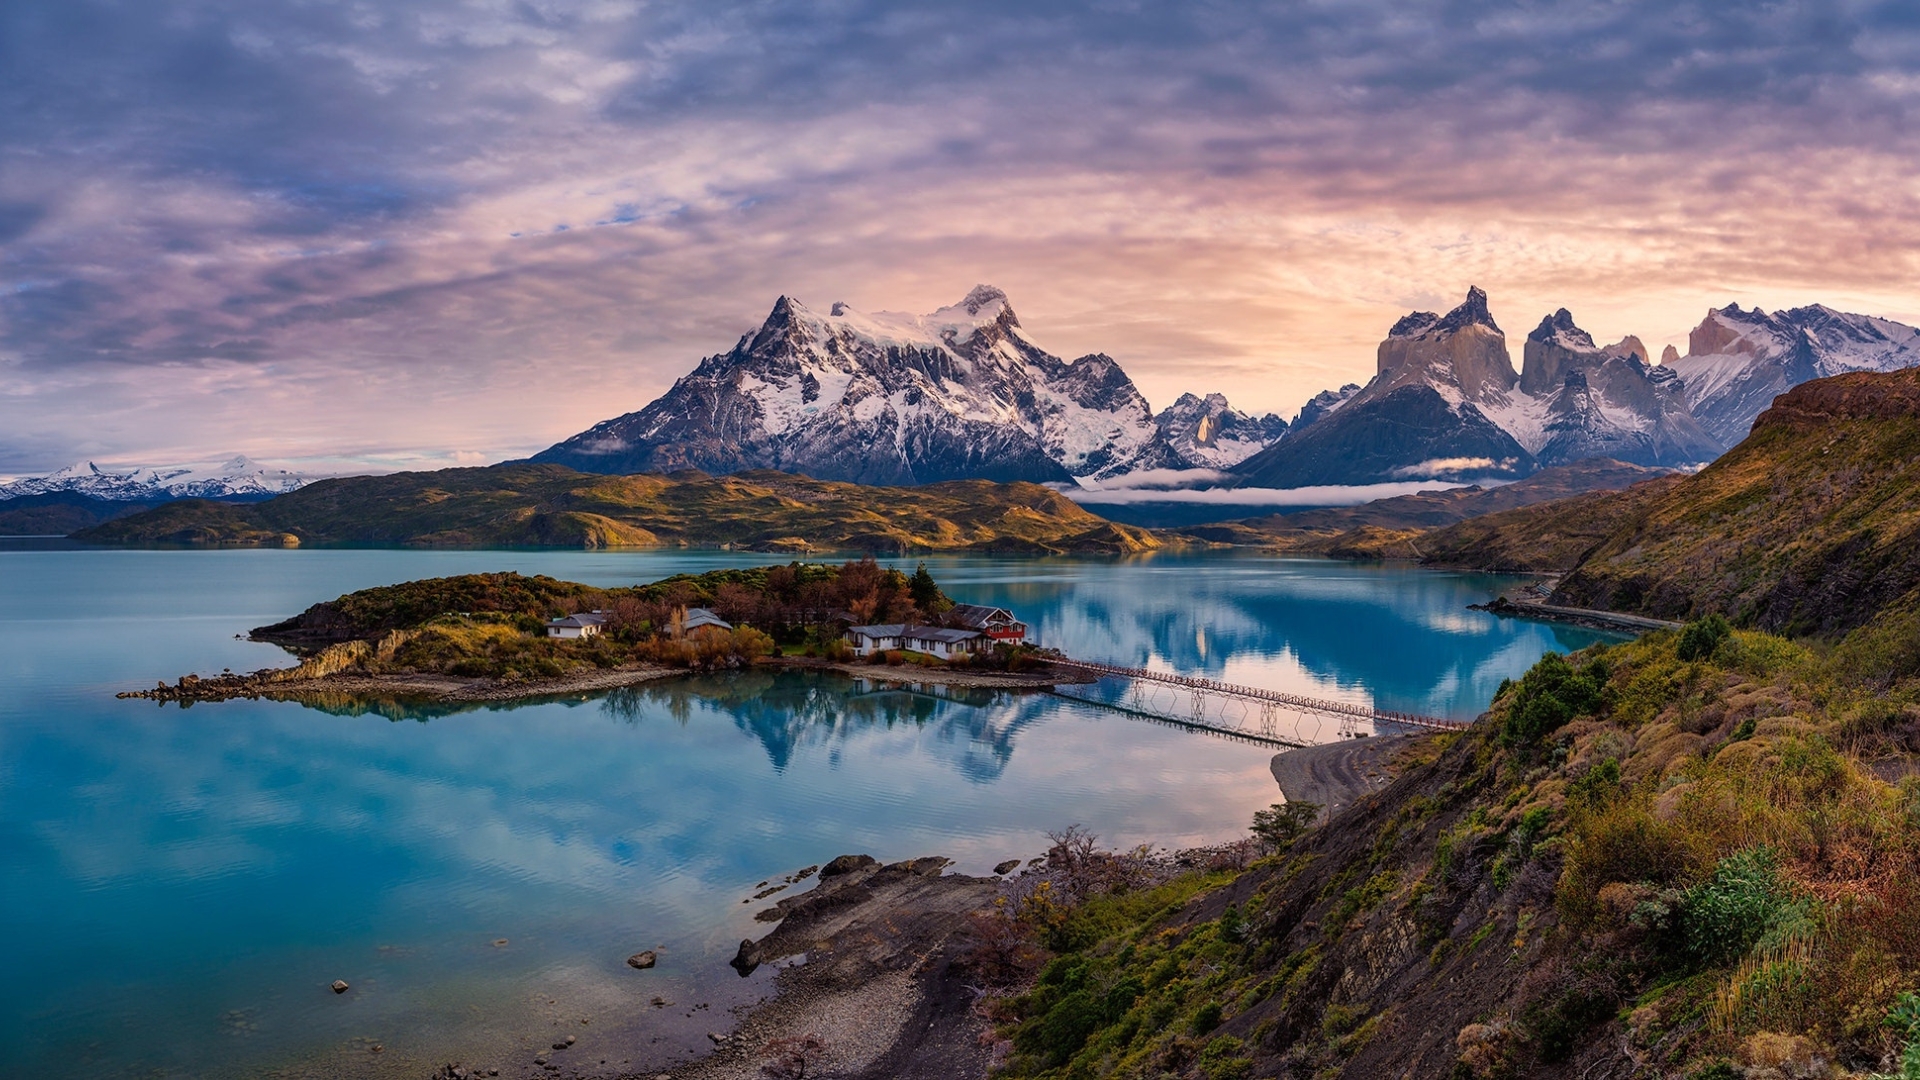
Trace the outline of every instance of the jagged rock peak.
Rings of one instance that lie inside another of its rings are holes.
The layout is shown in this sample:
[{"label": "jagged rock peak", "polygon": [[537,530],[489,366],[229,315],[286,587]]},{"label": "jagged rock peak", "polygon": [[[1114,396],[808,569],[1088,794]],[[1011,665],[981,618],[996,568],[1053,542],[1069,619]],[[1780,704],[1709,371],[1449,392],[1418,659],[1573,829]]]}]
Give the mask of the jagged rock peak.
[{"label": "jagged rock peak", "polygon": [[1396,322],[1389,332],[1389,338],[1416,338],[1441,335],[1458,331],[1473,325],[1485,326],[1497,333],[1503,333],[1491,316],[1486,292],[1476,286],[1470,286],[1466,299],[1444,316],[1425,311],[1412,312]]},{"label": "jagged rock peak", "polygon": [[1488,297],[1485,291],[1476,286],[1470,286],[1465,300],[1437,323],[1434,329],[1441,332],[1457,331],[1471,325],[1482,325],[1498,333],[1502,332],[1493,318],[1488,307]]},{"label": "jagged rock peak", "polygon": [[1389,337],[1416,337],[1423,333],[1439,321],[1441,317],[1435,312],[1417,311],[1409,314],[1397,321],[1389,331]]},{"label": "jagged rock peak", "polygon": [[1661,358],[1661,366],[1666,367],[1670,366],[1681,357],[1675,345],[1667,344],[1664,349]]},{"label": "jagged rock peak", "polygon": [[1541,323],[1528,336],[1528,340],[1544,342],[1553,341],[1565,347],[1592,349],[1596,347],[1590,334],[1576,325],[1568,309],[1563,307],[1542,319]]}]

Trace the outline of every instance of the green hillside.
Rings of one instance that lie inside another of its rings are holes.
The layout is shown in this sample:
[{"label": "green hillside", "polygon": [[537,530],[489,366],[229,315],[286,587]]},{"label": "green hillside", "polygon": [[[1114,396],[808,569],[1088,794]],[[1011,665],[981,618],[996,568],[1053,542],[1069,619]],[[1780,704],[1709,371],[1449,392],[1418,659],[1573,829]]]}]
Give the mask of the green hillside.
[{"label": "green hillside", "polygon": [[578,473],[561,465],[520,464],[325,480],[265,502],[245,506],[185,500],[75,534],[90,543],[284,546],[300,544],[371,544],[437,547],[522,546],[586,548],[692,546],[799,552],[810,550],[1056,552],[1133,553],[1162,546],[1152,533],[1099,519],[1051,489],[1032,484],[961,481],[906,488],[874,488],[760,470],[723,478],[698,474],[601,476]]}]

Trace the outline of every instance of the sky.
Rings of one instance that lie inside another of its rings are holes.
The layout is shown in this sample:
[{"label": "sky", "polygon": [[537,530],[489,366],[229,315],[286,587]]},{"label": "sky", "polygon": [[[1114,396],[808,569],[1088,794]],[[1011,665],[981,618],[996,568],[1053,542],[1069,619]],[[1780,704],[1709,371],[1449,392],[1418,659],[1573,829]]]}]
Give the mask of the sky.
[{"label": "sky", "polygon": [[1220,2],[475,0],[10,0],[0,7],[0,476],[46,471],[81,459],[154,465],[246,454],[269,462],[337,469],[435,467],[520,457],[646,401],[761,322],[779,295],[862,310],[933,311],[985,282],[1005,288],[1030,335],[1055,354],[1112,354],[1158,409],[1183,392],[1225,392],[1237,407],[1290,415],[1315,391],[1372,375],[1375,344],[1407,310],[1445,310],[1478,284],[1514,348],[1540,317],[1563,305],[1598,339],[1679,345],[1710,306],[1816,303],[1920,324],[1920,4],[1900,3],[1406,2]]}]

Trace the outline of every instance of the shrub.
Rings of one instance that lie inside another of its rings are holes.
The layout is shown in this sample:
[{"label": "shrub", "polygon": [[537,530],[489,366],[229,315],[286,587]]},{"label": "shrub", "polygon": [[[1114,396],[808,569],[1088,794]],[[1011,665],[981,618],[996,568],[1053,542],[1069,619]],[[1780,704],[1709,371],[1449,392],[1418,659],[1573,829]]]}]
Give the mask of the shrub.
[{"label": "shrub", "polygon": [[1686,891],[1683,901],[1682,930],[1688,952],[1697,963],[1710,966],[1740,958],[1769,935],[1807,921],[1808,905],[1796,897],[1777,872],[1777,861],[1772,849],[1762,847],[1745,850],[1720,860],[1707,880]]},{"label": "shrub", "polygon": [[1732,634],[1732,628],[1725,618],[1716,613],[1688,623],[1681,632],[1676,650],[1679,659],[1687,662],[1709,659],[1718,647]]},{"label": "shrub", "polygon": [[1512,693],[1501,735],[1502,742],[1510,746],[1530,746],[1577,716],[1597,711],[1602,702],[1602,692],[1609,676],[1604,660],[1596,657],[1577,670],[1564,655],[1549,653],[1527,672]]},{"label": "shrub", "polygon": [[1911,992],[1901,992],[1886,1019],[1886,1025],[1894,1030],[1903,1043],[1897,1076],[1898,1080],[1920,1080],[1920,997]]},{"label": "shrub", "polygon": [[1267,809],[1255,811],[1250,831],[1261,841],[1276,851],[1288,848],[1305,830],[1316,824],[1322,809],[1320,804],[1305,802],[1291,802],[1284,804],[1274,804]]}]

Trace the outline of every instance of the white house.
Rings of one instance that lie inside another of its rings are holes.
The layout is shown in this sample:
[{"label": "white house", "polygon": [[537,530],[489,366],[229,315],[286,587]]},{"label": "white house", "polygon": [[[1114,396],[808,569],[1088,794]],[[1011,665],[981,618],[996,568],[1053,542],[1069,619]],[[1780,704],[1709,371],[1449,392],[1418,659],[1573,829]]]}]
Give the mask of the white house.
[{"label": "white house", "polygon": [[600,634],[607,617],[602,611],[596,610],[592,612],[574,614],[550,620],[547,625],[547,637],[554,638],[580,639]]},{"label": "white house", "polygon": [[989,644],[991,640],[978,631],[906,624],[881,624],[850,627],[845,637],[853,646],[856,655],[863,657],[890,650],[901,649],[919,652],[943,659],[976,651]]},{"label": "white house", "polygon": [[901,638],[903,648],[944,659],[977,651],[991,642],[985,635],[975,630],[920,626],[912,626],[903,631]]},{"label": "white house", "polygon": [[901,635],[908,627],[904,624],[881,624],[850,627],[845,638],[853,645],[856,656],[865,657],[880,652],[902,648]]}]

